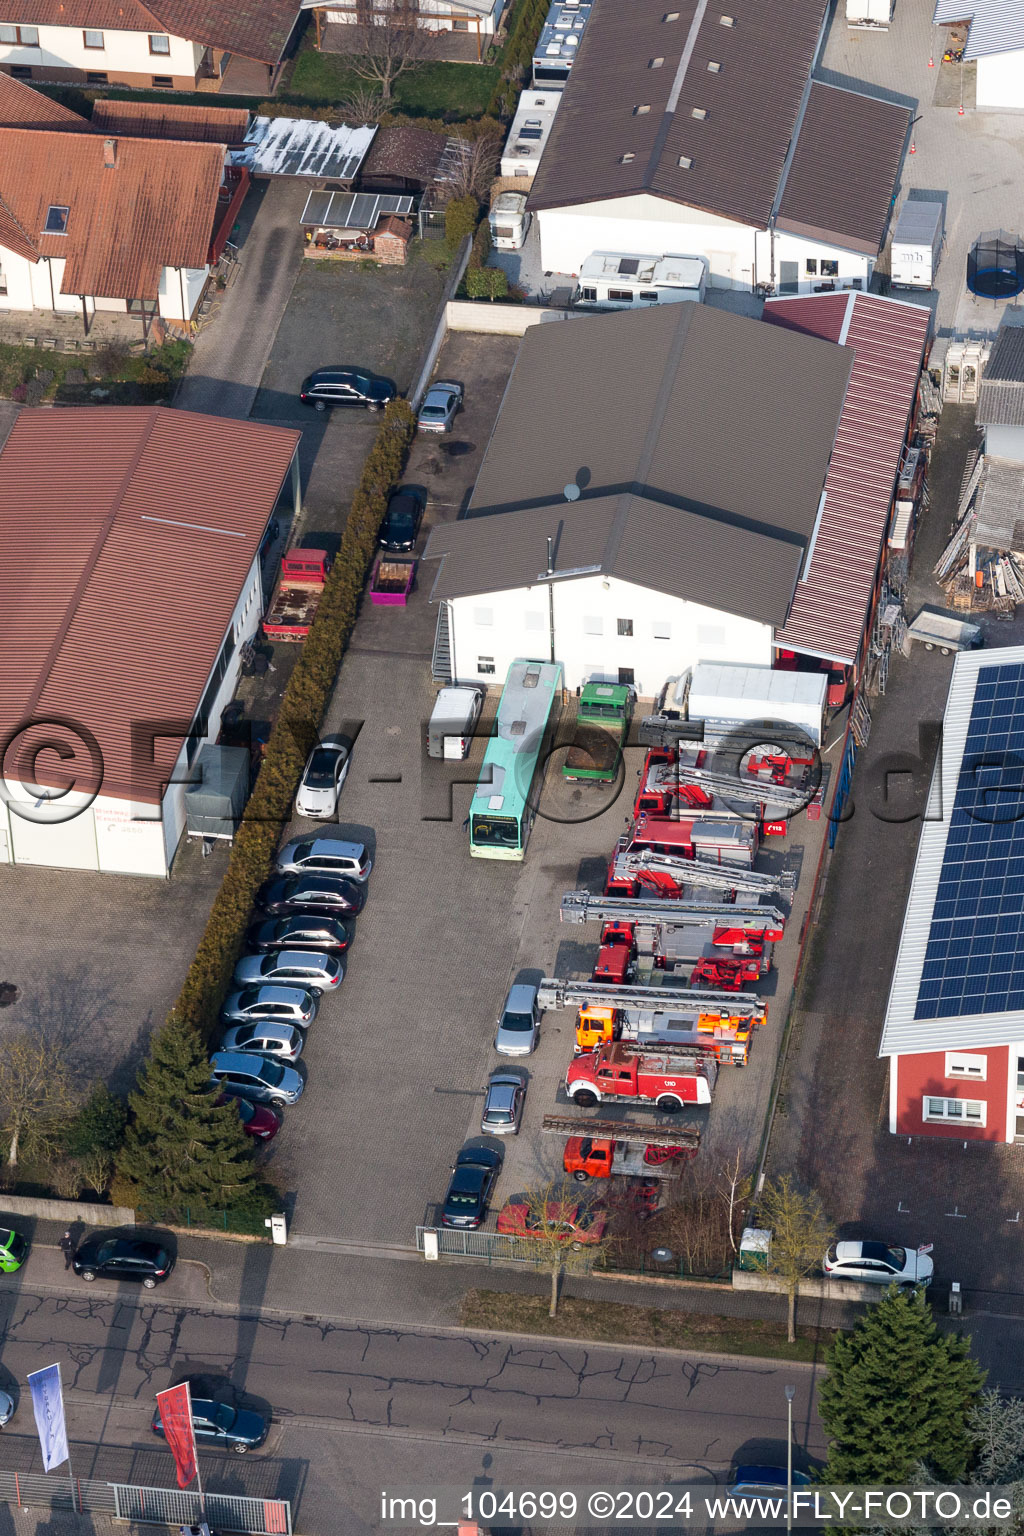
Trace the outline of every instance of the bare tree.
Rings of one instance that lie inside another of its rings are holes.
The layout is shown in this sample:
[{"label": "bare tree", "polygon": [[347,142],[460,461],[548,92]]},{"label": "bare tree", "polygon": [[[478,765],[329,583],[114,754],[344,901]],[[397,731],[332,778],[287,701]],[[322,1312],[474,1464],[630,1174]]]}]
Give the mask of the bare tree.
[{"label": "bare tree", "polygon": [[742,1148],[737,1147],[733,1159],[722,1164],[719,1174],[719,1186],[727,1206],[728,1218],[728,1236],[731,1249],[734,1254],[738,1251],[735,1233],[736,1215],[737,1207],[748,1199],[751,1189],[751,1178],[743,1172]]},{"label": "bare tree", "polygon": [[474,196],[481,202],[485,200],[495,175],[501,147],[500,135],[484,131],[472,139],[457,132],[452,135],[458,146],[458,153],[449,157],[442,193],[445,202],[467,196]]},{"label": "bare tree", "polygon": [[16,1167],[20,1150],[41,1151],[51,1149],[58,1134],[76,1107],[64,1048],[43,1034],[24,1033],[3,1042],[0,1052],[0,1123],[8,1140],[8,1164]]},{"label": "bare tree", "polygon": [[371,0],[370,23],[361,27],[358,48],[347,60],[350,69],[359,79],[375,84],[379,90],[382,108],[386,109],[391,104],[395,84],[402,75],[412,72],[437,55],[438,43],[437,33],[419,25],[418,7],[403,0]]},{"label": "bare tree", "polygon": [[588,1209],[581,1197],[579,1186],[564,1176],[526,1191],[522,1198],[527,1208],[526,1220],[529,1238],[540,1247],[551,1274],[550,1318],[557,1315],[560,1279],[564,1274],[588,1269],[606,1245],[603,1233],[604,1216]]},{"label": "bare tree", "polygon": [[800,1281],[820,1266],[832,1238],[832,1230],[816,1194],[802,1192],[786,1174],[765,1185],[759,1200],[759,1216],[772,1233],[769,1267],[783,1279],[788,1297],[788,1341],[796,1342],[795,1321],[796,1297]]},{"label": "bare tree", "polygon": [[380,87],[367,81],[352,88],[340,104],[338,111],[342,121],[353,124],[365,124],[378,123],[385,110]]}]

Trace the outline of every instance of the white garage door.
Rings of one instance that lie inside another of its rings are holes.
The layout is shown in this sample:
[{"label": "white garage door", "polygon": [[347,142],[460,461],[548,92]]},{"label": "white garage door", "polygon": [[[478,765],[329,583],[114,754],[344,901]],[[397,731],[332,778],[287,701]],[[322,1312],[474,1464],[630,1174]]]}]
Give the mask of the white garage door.
[{"label": "white garage door", "polygon": [[13,813],[10,817],[13,844],[12,853],[14,863],[78,869],[99,869],[93,812],[91,807],[69,821],[55,825],[48,825],[31,822]]}]

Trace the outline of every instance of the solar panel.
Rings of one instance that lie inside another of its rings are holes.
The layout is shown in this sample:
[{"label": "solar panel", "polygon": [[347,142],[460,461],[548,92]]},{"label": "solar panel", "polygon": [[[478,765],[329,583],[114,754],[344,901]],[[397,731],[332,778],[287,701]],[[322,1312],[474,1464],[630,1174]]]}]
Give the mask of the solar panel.
[{"label": "solar panel", "polygon": [[1000,1013],[1024,1007],[1024,670],[1019,663],[985,667],[979,672],[949,825],[915,1011],[916,1019],[950,1018],[966,1014]]}]

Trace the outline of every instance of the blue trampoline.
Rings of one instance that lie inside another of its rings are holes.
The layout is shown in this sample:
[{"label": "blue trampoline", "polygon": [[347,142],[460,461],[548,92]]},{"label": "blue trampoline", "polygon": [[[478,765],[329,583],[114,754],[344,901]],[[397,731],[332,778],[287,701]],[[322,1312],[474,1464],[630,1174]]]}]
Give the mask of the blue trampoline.
[{"label": "blue trampoline", "polygon": [[1024,289],[1024,242],[1017,236],[1002,230],[983,233],[970,249],[967,266],[967,285],[970,291],[980,297],[999,300],[1017,297]]}]

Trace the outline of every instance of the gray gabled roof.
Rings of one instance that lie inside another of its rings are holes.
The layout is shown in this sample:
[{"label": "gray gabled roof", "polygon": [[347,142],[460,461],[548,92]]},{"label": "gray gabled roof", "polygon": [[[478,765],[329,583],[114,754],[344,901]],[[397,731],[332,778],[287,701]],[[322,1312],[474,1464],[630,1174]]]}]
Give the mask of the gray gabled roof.
[{"label": "gray gabled roof", "polygon": [[[852,362],[848,349],[698,304],[680,303],[637,313],[600,315],[533,327],[524,338],[465,519],[433,530],[424,554],[441,561],[432,596],[448,598],[533,585],[545,571],[547,537],[555,538],[555,572],[608,573],[645,587],[776,625],[784,622],[813,529]],[[581,486],[581,499],[569,504],[563,490],[570,481]]]},{"label": "gray gabled roof", "polygon": [[1003,319],[981,379],[976,415],[978,424],[1024,426],[1024,312],[1012,313]]},{"label": "gray gabled roof", "polygon": [[970,28],[964,58],[970,60],[996,53],[1024,49],[1024,0],[937,0],[933,20],[934,24],[949,24],[970,20]]}]

